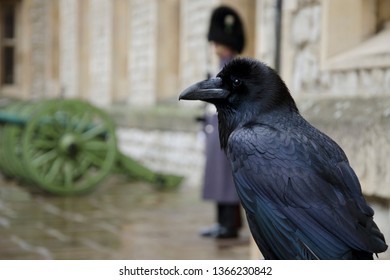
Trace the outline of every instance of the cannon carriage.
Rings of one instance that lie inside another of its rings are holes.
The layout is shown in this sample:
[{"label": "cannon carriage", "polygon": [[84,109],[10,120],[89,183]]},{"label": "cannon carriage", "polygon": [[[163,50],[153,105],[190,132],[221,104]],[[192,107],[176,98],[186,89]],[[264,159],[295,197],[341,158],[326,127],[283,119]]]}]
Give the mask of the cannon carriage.
[{"label": "cannon carriage", "polygon": [[124,172],[132,178],[149,181],[164,187],[178,186],[182,178],[178,176],[161,174],[153,172],[136,161],[123,155],[118,151],[115,127],[109,116],[103,111],[84,101],[76,100],[42,100],[33,102],[17,101],[0,106],[0,169],[6,177],[15,178],[26,183],[37,186],[51,193],[59,195],[79,194],[91,190],[114,170]]}]

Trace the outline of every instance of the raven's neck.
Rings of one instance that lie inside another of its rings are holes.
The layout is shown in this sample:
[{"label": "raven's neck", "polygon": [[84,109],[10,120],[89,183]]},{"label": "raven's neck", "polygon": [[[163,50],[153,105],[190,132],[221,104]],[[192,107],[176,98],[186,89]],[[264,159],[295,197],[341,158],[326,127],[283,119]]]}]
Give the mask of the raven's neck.
[{"label": "raven's neck", "polygon": [[221,148],[222,149],[226,151],[228,139],[230,135],[240,124],[240,120],[236,117],[236,113],[238,113],[232,108],[228,108],[220,109],[219,110],[217,106],[218,114],[218,122],[219,136]]},{"label": "raven's neck", "polygon": [[232,132],[242,127],[251,125],[256,124],[265,124],[270,126],[277,125],[285,122],[280,119],[290,118],[290,114],[299,114],[298,110],[294,107],[282,106],[278,108],[271,111],[259,113],[259,112],[248,110],[243,111],[241,110],[236,110],[235,108],[229,107],[218,108],[217,105],[218,117],[219,135],[221,148],[226,151],[228,140]]}]

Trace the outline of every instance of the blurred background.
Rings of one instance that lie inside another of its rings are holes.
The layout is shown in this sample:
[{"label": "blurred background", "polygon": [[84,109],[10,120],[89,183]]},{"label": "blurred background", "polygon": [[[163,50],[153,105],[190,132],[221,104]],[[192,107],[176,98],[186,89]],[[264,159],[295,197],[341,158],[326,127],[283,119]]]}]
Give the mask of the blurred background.
[{"label": "blurred background", "polygon": [[[209,71],[216,72],[218,63],[206,38],[211,12],[217,5],[226,4],[237,10],[244,22],[247,43],[243,55],[262,60],[279,72],[296,100],[303,115],[312,123],[335,139],[345,151],[361,182],[364,193],[376,212],[375,220],[389,242],[390,234],[390,0],[141,0],[0,0],[0,104],[8,105],[18,99],[31,104],[50,99],[72,99],[83,100],[107,113],[115,125],[115,136],[119,151],[154,172],[177,175],[184,178],[177,190],[159,191],[151,182],[129,181],[121,175],[111,176],[88,194],[65,197],[47,194],[0,174],[0,259],[241,259],[256,258],[247,228],[236,242],[206,240],[198,237],[198,228],[212,220],[212,206],[200,199],[204,160],[204,142],[195,118],[203,113],[203,104],[194,102],[177,102],[180,91],[192,83],[204,79]],[[0,161],[6,166],[8,158],[0,153]],[[0,150],[9,148],[4,139]],[[3,121],[0,126],[8,126],[10,121]],[[380,258],[390,258],[389,251]]]}]

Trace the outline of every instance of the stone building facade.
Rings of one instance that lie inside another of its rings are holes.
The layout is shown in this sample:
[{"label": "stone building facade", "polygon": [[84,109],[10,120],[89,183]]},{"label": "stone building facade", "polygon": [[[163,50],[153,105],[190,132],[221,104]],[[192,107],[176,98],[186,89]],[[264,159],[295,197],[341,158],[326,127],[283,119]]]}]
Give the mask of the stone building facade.
[{"label": "stone building facade", "polygon": [[[22,99],[64,96],[86,99],[103,106],[118,103],[137,106],[144,105],[152,106],[174,98],[179,90],[194,81],[203,78],[210,69],[215,69],[215,60],[205,39],[209,15],[212,8],[221,3],[230,5],[237,9],[244,19],[248,41],[244,56],[256,57],[274,66],[275,43],[276,0],[149,0],[145,1],[131,0],[52,0],[3,0],[1,4],[1,24],[5,26],[7,21],[12,22],[12,35],[1,32],[0,43],[2,48],[0,96],[14,97]],[[387,47],[390,37],[390,4],[388,0],[288,0],[283,2],[281,11],[282,25],[280,40],[281,73],[294,95],[332,95],[345,96],[390,94],[390,55]],[[6,82],[3,76],[12,75],[13,82]],[[5,64],[13,64],[12,69]]]},{"label": "stone building facade", "polygon": [[[181,173],[189,179],[186,184],[200,186],[203,162],[203,143],[199,136],[199,126],[191,120],[201,112],[201,103],[177,102],[178,93],[188,85],[205,77],[207,72],[215,72],[216,61],[206,40],[208,21],[212,8],[222,3],[234,6],[243,17],[248,41],[243,55],[257,58],[278,69],[297,101],[303,115],[339,142],[347,154],[362,183],[363,190],[376,210],[378,222],[390,241],[390,108],[390,0],[146,0],[1,0],[0,8],[0,98],[34,99],[63,97],[84,99],[109,110],[117,121],[120,145],[123,150],[156,170]],[[386,253],[382,258],[390,258],[390,253]]]},{"label": "stone building facade", "polygon": [[[1,55],[1,75],[12,75],[13,82],[2,81],[0,88],[0,96],[27,99],[33,98],[64,97],[85,99],[102,106],[118,103],[136,106],[141,105],[151,106],[177,96],[179,89],[190,82],[205,76],[211,55],[205,37],[209,14],[218,1],[149,0],[145,1],[131,0],[52,0],[3,0],[1,4],[1,24],[14,30],[11,39],[4,33],[0,40],[3,49],[11,44],[13,49],[12,58],[7,60],[8,55]],[[237,1],[226,1],[246,12],[252,11],[256,1],[245,0],[243,5]],[[251,21],[247,26],[253,26],[254,14],[249,17]],[[12,69],[4,66],[8,60],[13,65]],[[249,47],[248,55],[253,55],[253,47]]]}]

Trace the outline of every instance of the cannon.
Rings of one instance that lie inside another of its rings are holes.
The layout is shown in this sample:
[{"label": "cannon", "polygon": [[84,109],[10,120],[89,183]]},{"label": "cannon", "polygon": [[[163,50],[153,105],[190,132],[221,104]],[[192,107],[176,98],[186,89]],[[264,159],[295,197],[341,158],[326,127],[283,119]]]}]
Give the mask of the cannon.
[{"label": "cannon", "polygon": [[147,181],[162,187],[172,188],[178,185],[183,177],[178,176],[155,173],[138,162],[124,155],[118,151],[114,124],[108,115],[103,111],[84,101],[78,100],[59,100],[43,100],[31,102],[19,101],[0,106],[0,169],[6,177],[15,178],[26,183],[37,186],[50,193],[58,195],[68,195],[84,193],[92,189],[113,171],[127,174],[130,178]]}]

